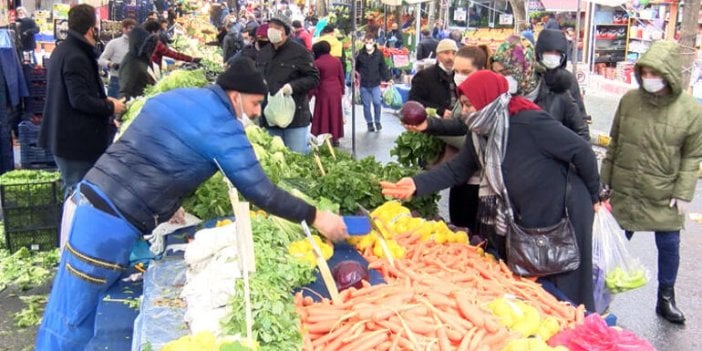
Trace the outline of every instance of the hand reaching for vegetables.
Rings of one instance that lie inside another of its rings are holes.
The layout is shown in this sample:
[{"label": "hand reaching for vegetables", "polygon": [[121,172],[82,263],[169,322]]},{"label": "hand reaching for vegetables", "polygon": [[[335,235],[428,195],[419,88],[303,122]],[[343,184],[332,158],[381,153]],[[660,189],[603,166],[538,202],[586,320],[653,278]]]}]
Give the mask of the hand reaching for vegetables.
[{"label": "hand reaching for vegetables", "polygon": [[323,211],[317,210],[313,226],[323,235],[334,242],[337,242],[348,238],[347,228],[342,218],[339,216],[329,211]]},{"label": "hand reaching for vegetables", "polygon": [[409,200],[413,196],[416,191],[416,186],[412,178],[407,177],[400,179],[397,183],[387,182],[380,182],[382,189],[382,194],[388,196],[398,199],[403,200]]},{"label": "hand reaching for vegetables", "polygon": [[408,131],[419,132],[423,132],[428,128],[428,124],[427,120],[424,120],[423,122],[417,125],[415,125],[403,124],[403,125]]}]

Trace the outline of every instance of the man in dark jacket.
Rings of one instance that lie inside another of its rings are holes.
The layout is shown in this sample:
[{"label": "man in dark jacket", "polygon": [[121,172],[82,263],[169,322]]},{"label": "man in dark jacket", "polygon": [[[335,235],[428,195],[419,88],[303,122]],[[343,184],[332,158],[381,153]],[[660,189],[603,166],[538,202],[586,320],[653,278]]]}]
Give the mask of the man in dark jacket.
[{"label": "man in dark jacket", "polygon": [[[283,127],[270,125],[265,117],[261,120],[262,126],[267,128],[271,134],[282,138],[288,148],[299,153],[307,153],[308,149],[309,126],[312,118],[309,106],[308,94],[310,90],[318,86],[320,77],[311,54],[302,46],[290,41],[291,27],[283,20],[275,18],[269,21],[267,37],[271,44],[265,47],[259,52],[257,64],[262,71],[268,84],[269,95],[275,95],[280,93],[286,96],[292,96],[295,102],[296,108],[292,122],[288,125]],[[266,113],[264,107],[264,117]]]},{"label": "man in dark jacket", "polygon": [[548,15],[548,20],[543,29],[560,30],[560,25],[556,17],[553,13],[552,13]]},{"label": "man in dark jacket", "polygon": [[17,14],[19,27],[21,48],[22,52],[29,52],[35,62],[36,60],[34,57],[34,52],[36,45],[35,39],[34,35],[39,33],[39,29],[35,22],[32,18],[28,16],[27,10],[23,7],[17,7]]},{"label": "man in dark jacket", "polygon": [[227,65],[231,65],[232,62],[242,56],[250,58],[253,62],[258,62],[258,54],[262,49],[271,44],[268,40],[267,33],[268,25],[267,23],[258,27],[251,29],[248,36],[251,38],[249,43],[243,47],[241,51],[233,56],[227,61]]},{"label": "man in dark jacket", "polygon": [[451,110],[457,99],[453,68],[455,55],[458,50],[457,46],[453,40],[449,39],[443,39],[437,47],[437,62],[434,66],[425,69],[419,72],[413,77],[411,87],[409,94],[409,100],[418,101],[426,107],[435,108],[438,115],[443,117],[451,115]]},{"label": "man in dark jacket", "polygon": [[[367,123],[368,131],[373,132],[382,130],[382,126],[380,121],[382,104],[380,87],[381,81],[388,81],[391,79],[389,71],[386,65],[384,56],[377,48],[374,35],[368,33],[364,39],[364,50],[361,50],[356,59],[356,69],[360,76],[360,90],[361,100],[363,104],[364,117]],[[373,104],[374,110],[374,116],[371,115],[371,104]]]},{"label": "man in dark jacket", "polygon": [[244,46],[244,39],[242,34],[238,28],[237,23],[232,23],[227,28],[227,34],[224,36],[222,44],[223,56],[224,62],[226,62],[240,51]]},{"label": "man in dark jacket", "polygon": [[422,32],[422,40],[417,47],[416,58],[418,60],[422,60],[429,57],[435,58],[437,54],[436,49],[438,44],[438,40],[432,37],[431,32],[427,27]]},{"label": "man in dark jacket", "polygon": [[[545,70],[544,76],[552,74],[557,70],[565,70],[567,65],[568,41],[563,32],[559,30],[554,30],[544,29],[539,34],[535,47],[536,59]],[[590,120],[585,108],[583,99],[577,79],[573,76],[572,83],[568,88],[571,95],[577,104],[583,119]],[[558,79],[552,79],[552,81],[558,81]]]},{"label": "man in dark jacket", "polygon": [[257,160],[243,126],[260,114],[263,97],[268,91],[262,76],[250,60],[243,58],[218,77],[216,85],[197,89],[177,89],[151,98],[121,138],[111,146],[90,171],[66,204],[75,208],[61,260],[37,337],[36,351],[84,351],[94,334],[94,325],[97,306],[104,293],[114,285],[126,269],[131,252],[138,238],[153,231],[156,226],[169,220],[179,208],[183,198],[212,176],[220,168],[246,199],[267,212],[297,222],[305,221],[315,226],[323,235],[332,240],[340,240],[347,236],[343,220],[332,212],[319,210],[279,188],[268,179]]},{"label": "man in dark jacket", "polygon": [[47,94],[43,120],[38,139],[39,146],[48,149],[54,156],[57,165],[61,173],[65,197],[70,194],[75,186],[105,150],[109,143],[109,122],[111,116],[125,111],[125,106],[121,101],[106,96],[103,82],[99,76],[95,49],[96,39],[96,25],[95,10],[92,6],[81,4],[70,9],[68,21],[68,37],[53,51],[47,72]]}]

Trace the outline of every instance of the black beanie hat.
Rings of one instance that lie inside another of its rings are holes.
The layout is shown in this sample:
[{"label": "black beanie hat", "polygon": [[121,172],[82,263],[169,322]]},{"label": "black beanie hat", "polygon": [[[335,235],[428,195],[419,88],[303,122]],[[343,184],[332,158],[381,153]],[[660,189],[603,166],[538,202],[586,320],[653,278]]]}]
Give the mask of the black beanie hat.
[{"label": "black beanie hat", "polygon": [[256,94],[264,95],[268,93],[268,88],[265,80],[262,74],[257,70],[253,61],[247,57],[239,57],[233,61],[227,70],[219,75],[216,82],[223,90],[233,90],[241,93]]}]

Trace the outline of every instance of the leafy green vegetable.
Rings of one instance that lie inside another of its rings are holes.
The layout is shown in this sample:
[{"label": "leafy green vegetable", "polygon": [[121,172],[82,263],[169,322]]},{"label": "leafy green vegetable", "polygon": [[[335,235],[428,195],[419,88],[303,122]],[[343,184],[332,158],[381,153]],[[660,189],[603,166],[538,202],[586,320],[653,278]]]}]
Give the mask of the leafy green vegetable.
[{"label": "leafy green vegetable", "polygon": [[39,326],[48,298],[48,295],[30,295],[19,297],[27,306],[20,311],[14,314],[15,326],[22,328]]},{"label": "leafy green vegetable", "polygon": [[[262,167],[271,180],[288,191],[300,190],[296,195],[317,206],[344,214],[352,214],[357,212],[357,203],[369,209],[376,208],[386,201],[380,192],[379,180],[396,181],[401,178],[415,175],[420,169],[415,166],[403,166],[396,163],[382,164],[372,157],[357,160],[350,154],[336,149],[336,160],[325,146],[319,149],[320,158],[326,173],[324,177],[311,155],[304,155],[289,151],[278,137],[273,137],[260,127],[250,126],[245,130]],[[202,218],[211,218],[226,215],[220,208],[229,208],[226,188],[220,180],[211,185],[211,179],[196,190],[194,195],[186,199],[183,207],[190,212]],[[435,217],[438,212],[437,202],[438,194],[414,199],[407,203],[408,207],[419,212],[423,217]]]},{"label": "leafy green vegetable", "polygon": [[399,163],[404,166],[413,167],[423,167],[437,160],[444,146],[444,142],[434,137],[424,133],[408,132],[404,132],[395,140],[395,147],[390,152],[391,155],[396,157]]},{"label": "leafy green vegetable", "polygon": [[59,259],[59,250],[55,249],[51,251],[43,252],[35,252],[23,247],[11,255],[8,250],[0,249],[0,291],[4,290],[7,286],[12,285],[23,291],[43,284],[53,278],[54,270],[58,263]]},{"label": "leafy green vegetable", "polygon": [[232,214],[231,204],[228,195],[228,189],[223,180],[223,176],[219,171],[209,179],[198,187],[195,192],[184,200],[182,207],[188,212],[202,219],[208,219],[227,216]]},{"label": "leafy green vegetable", "polygon": [[[260,351],[288,351],[299,350],[302,340],[300,330],[299,317],[295,309],[292,293],[293,289],[310,283],[314,280],[313,269],[304,263],[294,259],[287,253],[287,247],[291,242],[303,238],[302,231],[283,231],[270,219],[259,217],[252,217],[252,226],[256,259],[256,272],[250,277],[250,281],[255,339],[261,344]],[[245,333],[245,307],[243,299],[243,281],[238,280],[236,287],[237,291],[232,302],[232,315],[224,322],[224,333],[230,335]]]}]

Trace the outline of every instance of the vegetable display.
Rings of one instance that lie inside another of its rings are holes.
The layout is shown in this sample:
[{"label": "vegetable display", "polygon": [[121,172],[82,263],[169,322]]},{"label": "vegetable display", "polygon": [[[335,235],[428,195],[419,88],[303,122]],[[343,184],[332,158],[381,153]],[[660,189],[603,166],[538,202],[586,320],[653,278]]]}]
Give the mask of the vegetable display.
[{"label": "vegetable display", "polygon": [[[370,262],[369,267],[379,270],[388,283],[359,289],[350,288],[341,292],[342,302],[336,303],[326,300],[316,303],[300,295],[296,296],[296,305],[302,321],[304,336],[303,350],[421,350],[428,349],[451,350],[501,350],[513,342],[529,337],[542,341],[538,347],[545,347],[545,341],[561,329],[582,323],[585,309],[558,301],[533,281],[515,276],[504,263],[484,253],[481,248],[462,243],[438,243],[434,234],[422,241],[421,224],[402,233],[395,233],[393,237],[406,251],[403,259],[394,260],[394,265],[367,252],[365,256]],[[375,217],[384,217],[386,227],[392,227],[388,220],[398,222],[407,212],[393,204],[375,212]],[[550,350],[550,348],[532,348],[536,350]]]},{"label": "vegetable display", "polygon": [[[308,284],[314,279],[313,268],[306,263],[295,259],[287,253],[287,247],[295,241],[303,238],[302,231],[286,233],[280,230],[271,219],[260,216],[252,217],[252,224],[256,262],[256,272],[250,276],[250,283],[254,325],[254,336],[262,351],[277,351],[298,350],[302,340],[298,315],[296,314],[291,292],[295,288]],[[243,299],[235,298],[232,302],[232,315],[224,320],[223,329],[227,335],[245,334],[245,308]],[[243,296],[243,283],[240,279],[236,286],[237,293],[233,296]]]},{"label": "vegetable display", "polygon": [[54,274],[53,269],[58,265],[59,259],[59,249],[45,252],[35,252],[23,247],[11,255],[6,249],[0,249],[0,292],[9,286],[14,286],[22,291],[37,287],[52,279]]},{"label": "vegetable display", "polygon": [[[326,198],[329,202],[339,205],[342,214],[355,214],[359,204],[366,208],[376,208],[386,200],[379,191],[379,182],[383,180],[396,181],[403,177],[415,175],[420,169],[414,167],[405,167],[393,162],[383,165],[372,157],[356,160],[349,154],[337,149],[334,155],[326,148],[320,148],[319,152],[321,164],[325,171],[324,177],[313,156],[300,154],[289,151],[278,137],[272,137],[264,130],[256,126],[248,126],[245,131],[264,171],[273,182],[283,186],[285,182],[312,199]],[[211,178],[184,201],[183,208],[201,218],[210,218],[229,214],[227,193],[221,182]],[[408,207],[425,217],[435,217],[438,213],[437,201],[438,194],[414,199],[407,203]]]}]

